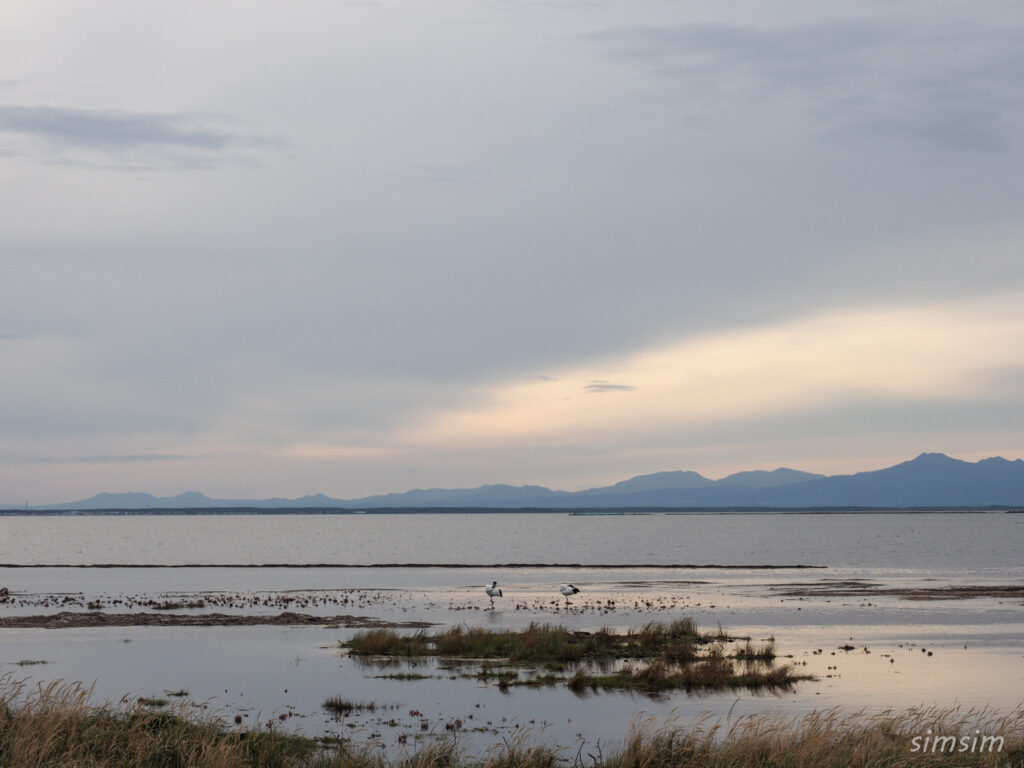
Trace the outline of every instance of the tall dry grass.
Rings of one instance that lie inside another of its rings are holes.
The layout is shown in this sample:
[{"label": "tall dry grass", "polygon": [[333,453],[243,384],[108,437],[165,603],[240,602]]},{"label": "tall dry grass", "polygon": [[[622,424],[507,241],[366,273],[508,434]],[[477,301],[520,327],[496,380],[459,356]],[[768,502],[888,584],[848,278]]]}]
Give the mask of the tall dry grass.
[{"label": "tall dry grass", "polygon": [[31,687],[8,676],[0,677],[0,766],[7,768],[241,768],[258,765],[270,768],[317,765],[319,746],[312,741],[272,731],[242,731],[226,729],[225,725],[196,707],[183,704],[172,711],[157,711],[126,699],[111,707],[94,705],[91,689],[79,683],[56,681]]},{"label": "tall dry grass", "polygon": [[[378,749],[320,742],[267,729],[246,730],[233,728],[198,709],[184,705],[172,712],[156,712],[126,700],[109,707],[91,703],[91,690],[77,683],[56,682],[32,688],[8,676],[0,676],[0,768],[555,768],[560,765],[575,768],[756,768],[1024,768],[1024,706],[1006,715],[989,710],[924,708],[873,714],[832,710],[791,718],[763,715],[723,720],[709,717],[687,725],[650,719],[636,722],[625,742],[611,749],[586,742],[577,751],[532,745],[524,738],[505,742],[479,757],[466,756],[457,740],[445,739],[389,760]],[[977,732],[1004,737],[1001,751],[943,752],[912,751],[912,738],[930,734],[963,736]]]},{"label": "tall dry grass", "polygon": [[[769,714],[742,717],[732,721],[709,717],[686,726],[659,723],[652,718],[635,722],[625,743],[611,755],[596,760],[602,768],[744,768],[748,766],[766,768],[1024,768],[1024,705],[1006,715],[989,709],[924,707],[875,713],[843,711],[839,708],[792,717]],[[1004,737],[1000,751],[938,751],[914,750],[914,736],[922,746],[926,735],[973,736],[977,733]]]}]

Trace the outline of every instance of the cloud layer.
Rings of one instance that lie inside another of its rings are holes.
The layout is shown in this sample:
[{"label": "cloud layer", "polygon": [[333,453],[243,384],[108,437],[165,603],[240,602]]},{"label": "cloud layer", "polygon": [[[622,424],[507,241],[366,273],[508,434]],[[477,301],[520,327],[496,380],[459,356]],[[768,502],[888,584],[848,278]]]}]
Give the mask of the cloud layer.
[{"label": "cloud layer", "polygon": [[695,469],[711,475],[784,464],[829,472],[874,468],[928,449],[968,458],[1023,455],[1020,344],[1013,306],[1024,290],[1021,134],[1024,127],[1024,14],[1012,3],[953,4],[743,3],[487,3],[453,0],[426,9],[411,2],[281,7],[269,2],[137,8],[106,0],[94,7],[65,2],[11,11],[0,34],[0,207],[0,503],[54,502],[102,491],[141,490],[168,495],[193,487],[220,496],[360,495],[422,486],[524,481],[575,489],[661,469]]},{"label": "cloud layer", "polygon": [[1016,144],[1020,131],[1020,103],[1024,88],[1017,75],[1024,67],[1024,25],[995,23],[983,16],[979,19],[853,18],[781,26],[723,23],[615,27],[593,34],[595,42],[650,72],[663,86],[700,113],[728,107],[737,102],[792,100],[802,111],[809,128],[834,140],[915,144],[938,150],[1004,151]]}]

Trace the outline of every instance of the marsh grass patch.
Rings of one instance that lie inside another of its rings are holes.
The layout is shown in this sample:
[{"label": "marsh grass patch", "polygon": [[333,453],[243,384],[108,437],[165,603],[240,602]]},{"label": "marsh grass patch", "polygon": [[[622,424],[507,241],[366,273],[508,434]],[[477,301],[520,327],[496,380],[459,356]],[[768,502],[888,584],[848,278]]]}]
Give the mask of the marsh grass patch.
[{"label": "marsh grass patch", "polygon": [[[604,628],[591,632],[532,622],[523,630],[491,630],[486,628],[457,626],[432,634],[422,630],[405,636],[392,629],[376,629],[358,633],[342,645],[352,656],[389,663],[400,658],[436,657],[441,665],[452,666],[476,661],[484,663],[477,674],[462,673],[458,676],[494,682],[501,690],[513,686],[547,686],[565,683],[571,690],[628,689],[653,693],[678,689],[785,688],[813,677],[796,673],[792,665],[772,666],[777,653],[772,639],[756,646],[749,638],[733,638],[723,631],[701,632],[691,618],[684,618],[669,622],[653,622],[623,633]],[[746,641],[731,652],[726,651],[727,643]],[[531,669],[535,674],[520,677],[520,668]]]},{"label": "marsh grass patch", "polygon": [[471,659],[506,659],[513,663],[545,664],[561,666],[569,663],[630,658],[652,658],[660,655],[668,648],[678,655],[685,656],[692,647],[732,638],[716,633],[699,633],[692,620],[687,618],[668,623],[652,622],[637,630],[616,634],[605,627],[595,632],[576,631],[553,625],[532,622],[523,630],[491,630],[477,627],[455,626],[439,633],[429,634],[423,630],[405,636],[392,629],[376,629],[357,633],[348,641],[341,644],[350,654],[360,656],[414,657],[437,657]]}]

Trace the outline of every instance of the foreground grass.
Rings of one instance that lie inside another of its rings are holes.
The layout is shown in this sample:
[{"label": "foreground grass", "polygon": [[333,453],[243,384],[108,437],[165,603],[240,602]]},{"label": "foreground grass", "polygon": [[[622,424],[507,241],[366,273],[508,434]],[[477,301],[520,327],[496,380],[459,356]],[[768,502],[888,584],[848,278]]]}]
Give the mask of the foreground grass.
[{"label": "foreground grass", "polygon": [[[891,710],[872,715],[861,712],[846,714],[837,709],[790,718],[772,715],[742,717],[731,724],[709,718],[685,728],[657,725],[653,719],[635,724],[629,737],[615,754],[597,763],[603,768],[736,768],[752,766],[763,768],[967,768],[979,767],[1024,768],[1024,706],[1004,716],[987,709],[933,708]],[[954,737],[968,737],[968,747],[976,734],[1003,738],[981,750],[979,737],[971,751],[924,749],[926,734]]]},{"label": "foreground grass", "polygon": [[203,715],[201,710],[183,706],[174,712],[160,711],[141,703],[124,700],[114,709],[91,704],[90,690],[82,686],[57,681],[30,691],[9,677],[0,678],[0,768],[245,768],[249,766],[284,768],[322,765],[316,761],[318,743],[272,731],[245,732],[228,730],[222,723]]},{"label": "foreground grass", "polygon": [[[1005,716],[986,710],[922,709],[867,715],[863,713],[844,715],[834,710],[791,719],[768,716],[744,717],[730,723],[709,719],[687,726],[659,724],[652,720],[635,723],[628,740],[611,750],[586,743],[576,751],[531,745],[524,739],[509,741],[480,757],[468,757],[451,738],[389,760],[377,749],[301,738],[272,730],[235,730],[193,708],[182,707],[175,713],[158,713],[124,702],[111,709],[90,704],[88,688],[58,682],[30,691],[8,678],[0,678],[0,768],[357,768],[617,768],[910,768],[1021,768],[1024,764],[1024,706]],[[956,752],[913,750],[914,739],[927,733],[958,736],[980,734],[1003,737],[999,749]]]}]

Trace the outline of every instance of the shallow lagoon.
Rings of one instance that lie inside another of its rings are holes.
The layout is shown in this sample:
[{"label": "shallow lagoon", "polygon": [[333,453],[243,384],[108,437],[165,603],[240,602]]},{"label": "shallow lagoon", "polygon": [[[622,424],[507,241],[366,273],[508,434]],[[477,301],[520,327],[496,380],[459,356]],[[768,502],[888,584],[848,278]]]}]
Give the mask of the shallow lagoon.
[{"label": "shallow lagoon", "polygon": [[[204,599],[207,607],[190,611],[348,613],[387,620],[516,627],[537,619],[584,629],[637,627],[649,621],[692,616],[700,626],[759,639],[774,636],[778,652],[819,678],[787,692],[676,693],[658,698],[619,692],[575,694],[564,688],[500,690],[421,660],[414,671],[429,678],[411,681],[378,678],[406,665],[380,670],[341,655],[335,646],[354,631],[321,627],[118,627],[83,629],[0,629],[0,672],[41,680],[60,677],[93,683],[98,697],[115,701],[124,694],[161,697],[181,689],[230,718],[275,723],[313,735],[332,731],[395,745],[399,735],[446,734],[445,726],[460,719],[467,743],[484,747],[517,731],[575,750],[580,742],[621,740],[633,719],[644,714],[689,720],[705,712],[735,716],[772,709],[795,713],[836,706],[873,709],[919,705],[989,705],[1005,710],[1021,704],[1024,687],[1024,605],[1019,598],[913,600],[891,595],[783,594],[804,585],[855,581],[888,587],[1024,584],[1024,516],[999,514],[663,515],[604,517],[512,513],[508,514],[0,518],[0,561],[8,564],[355,563],[650,563],[646,568],[548,567],[495,568],[395,567],[0,568],[0,579],[18,598],[0,607],[0,617],[60,610],[51,598],[60,592],[82,606],[98,599],[106,612],[129,609],[112,601]],[[331,696],[377,702],[378,710],[335,720],[320,705]],[[669,564],[817,565],[825,568],[669,568]],[[481,586],[495,577],[506,594],[491,612]],[[568,580],[582,589],[568,609],[555,588]],[[46,660],[46,665],[17,666],[21,660]]]}]

